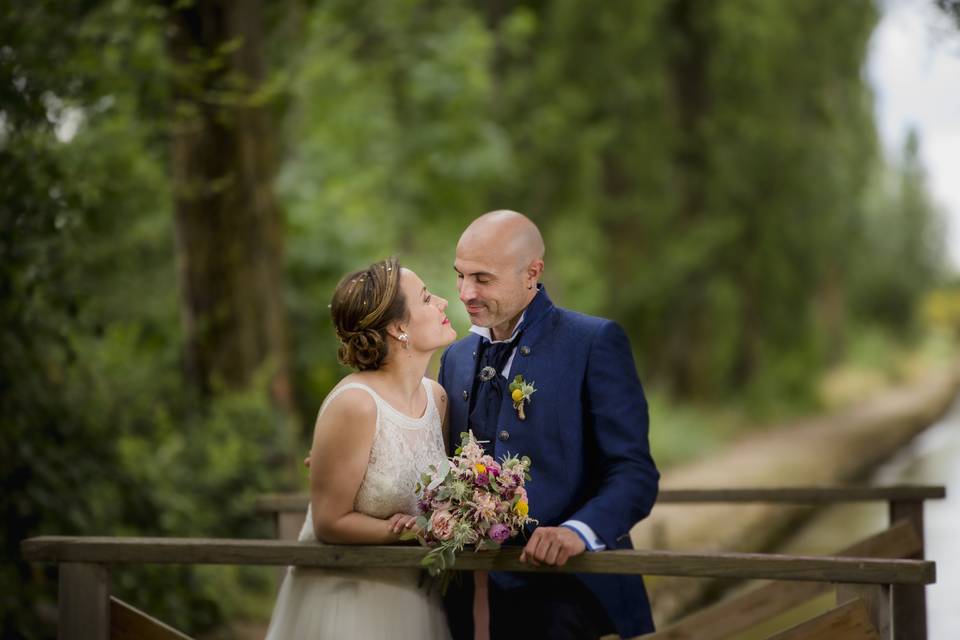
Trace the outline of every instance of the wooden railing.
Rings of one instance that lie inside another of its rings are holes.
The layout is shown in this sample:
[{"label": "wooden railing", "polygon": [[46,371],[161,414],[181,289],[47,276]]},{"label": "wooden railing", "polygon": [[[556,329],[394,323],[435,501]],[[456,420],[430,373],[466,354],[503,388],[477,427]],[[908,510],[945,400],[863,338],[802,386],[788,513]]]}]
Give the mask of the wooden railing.
[{"label": "wooden railing", "polygon": [[[894,485],[879,487],[794,487],[772,488],[674,489],[662,489],[658,497],[658,504],[751,503],[827,505],[851,502],[876,501],[888,503],[890,529],[837,552],[836,556],[864,556],[880,558],[924,559],[923,504],[925,500],[945,498],[945,487],[939,486]],[[819,586],[807,587],[793,583],[780,582],[731,599],[682,619],[656,634],[656,638],[676,640],[691,638],[706,640],[723,638],[822,594],[825,588]],[[927,631],[925,585],[897,584],[892,587],[892,605],[897,623],[892,635],[899,640],[924,640]],[[295,539],[302,525],[308,499],[305,494],[274,494],[260,497],[256,509],[273,517],[278,539]]]},{"label": "wooden railing", "polygon": [[[365,567],[398,568],[418,567],[427,550],[413,546],[348,546],[292,543],[287,541],[82,537],[40,537],[23,541],[21,547],[25,560],[60,564],[59,639],[64,640],[84,639],[99,640],[121,637],[112,632],[109,566],[122,563],[153,564],[294,565],[304,567],[345,568]],[[830,625],[842,623],[853,629],[863,628],[863,635],[845,637],[893,637],[900,613],[889,605],[892,588],[903,585],[923,585],[935,582],[935,563],[919,560],[813,557],[734,553],[688,553],[657,551],[605,551],[572,557],[564,568],[534,567],[518,561],[519,548],[505,548],[499,551],[461,554],[456,563],[459,570],[487,570],[635,574],[658,576],[708,577],[836,583],[838,608],[830,612]],[[812,637],[800,629],[793,637]]]},{"label": "wooden railing", "polygon": [[[945,497],[945,488],[941,486],[894,485],[881,487],[809,487],[710,489],[664,489],[659,492],[657,504],[750,503],[768,503],[825,505],[849,502],[879,501],[888,503],[891,523],[904,517],[910,519],[923,539],[923,501],[931,499],[941,499]],[[307,494],[268,494],[259,498],[256,503],[257,511],[273,516],[278,539],[295,539],[302,525],[308,502]]]}]

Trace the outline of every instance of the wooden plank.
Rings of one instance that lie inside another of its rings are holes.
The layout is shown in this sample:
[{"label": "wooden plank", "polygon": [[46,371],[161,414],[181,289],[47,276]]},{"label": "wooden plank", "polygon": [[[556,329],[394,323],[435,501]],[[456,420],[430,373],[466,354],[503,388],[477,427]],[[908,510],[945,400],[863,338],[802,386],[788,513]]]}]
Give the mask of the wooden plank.
[{"label": "wooden plank", "polygon": [[823,614],[770,637],[768,640],[879,640],[880,636],[871,623],[867,606],[862,600],[853,600],[837,607]]},{"label": "wooden plank", "polygon": [[191,640],[190,637],[122,601],[114,597],[110,597],[110,640]]},{"label": "wooden plank", "polygon": [[[935,581],[935,566],[933,562],[914,560],[883,560],[860,558],[834,558],[764,554],[612,550],[580,555],[570,559],[565,567],[534,567],[518,561],[520,547],[510,547],[495,551],[461,554],[457,560],[457,569],[630,574],[884,584],[896,583],[927,584]],[[23,557],[30,561],[65,562],[257,565],[291,565],[318,567],[417,567],[428,550],[414,546],[327,545],[315,543],[294,543],[272,540],[161,538],[39,537],[21,542]]]},{"label": "wooden plank", "polygon": [[[799,504],[822,504],[846,502],[941,499],[946,495],[944,486],[910,485],[892,485],[888,486],[812,487],[754,488],[706,489],[661,489],[658,495],[657,503],[736,503],[753,502]],[[256,500],[256,510],[263,513],[284,512],[305,512],[308,504],[308,495],[299,494],[266,494]]]},{"label": "wooden plank", "polygon": [[[896,585],[892,590],[893,608],[893,639],[898,640],[925,640],[927,636],[926,593],[924,585]],[[889,516],[891,522],[910,521],[920,534],[920,548],[908,558],[924,559],[923,533],[924,529],[923,502],[918,500],[895,500],[890,503]]]},{"label": "wooden plank", "polygon": [[258,497],[255,502],[255,511],[262,513],[289,512],[299,512],[305,514],[309,500],[308,494],[302,493],[280,493],[276,494],[265,494]]},{"label": "wooden plank", "polygon": [[945,486],[893,485],[891,486],[807,487],[756,488],[706,489],[662,489],[658,496],[657,503],[692,503],[715,502],[737,503],[750,502],[799,504],[821,504],[847,502],[939,499],[945,498]]},{"label": "wooden plank", "polygon": [[109,575],[105,567],[94,564],[66,562],[59,567],[59,597],[58,640],[108,640],[110,621],[109,594]]},{"label": "wooden plank", "polygon": [[750,628],[763,621],[812,599],[823,593],[832,589],[832,585],[814,582],[782,582],[773,582],[698,611],[651,635],[643,636],[644,640],[718,640]]},{"label": "wooden plank", "polygon": [[867,585],[859,584],[855,585],[844,584],[837,585],[836,604],[841,605],[850,601],[859,600],[865,604],[873,627],[881,638],[890,638],[892,629],[891,620],[891,590],[889,585]]},{"label": "wooden plank", "polygon": [[[781,582],[769,583],[742,594],[734,596],[683,618],[674,624],[646,637],[652,640],[717,640],[747,629],[763,621],[794,608],[832,589],[833,585],[810,582]],[[908,557],[920,548],[919,538],[911,524],[906,521],[900,521],[894,526],[849,546],[834,555],[852,557],[899,558]]]}]

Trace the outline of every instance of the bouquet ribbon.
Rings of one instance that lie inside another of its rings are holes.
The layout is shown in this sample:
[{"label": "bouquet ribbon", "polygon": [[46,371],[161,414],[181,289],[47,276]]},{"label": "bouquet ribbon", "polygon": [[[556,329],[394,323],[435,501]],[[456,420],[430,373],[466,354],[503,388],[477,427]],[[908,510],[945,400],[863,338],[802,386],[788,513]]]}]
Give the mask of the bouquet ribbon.
[{"label": "bouquet ribbon", "polygon": [[488,587],[489,579],[487,571],[473,571],[474,586],[473,609],[474,633],[474,640],[489,640],[490,617],[489,610],[489,596]]}]

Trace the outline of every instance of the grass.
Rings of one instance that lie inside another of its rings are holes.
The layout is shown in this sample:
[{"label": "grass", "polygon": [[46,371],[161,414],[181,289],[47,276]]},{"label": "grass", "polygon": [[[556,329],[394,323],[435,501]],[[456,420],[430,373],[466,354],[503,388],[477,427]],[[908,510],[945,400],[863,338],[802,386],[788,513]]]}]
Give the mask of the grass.
[{"label": "grass", "polygon": [[800,404],[794,398],[764,398],[764,411],[757,413],[755,398],[739,398],[726,403],[710,404],[675,403],[655,388],[647,388],[650,417],[650,444],[655,460],[661,469],[697,459],[747,433],[768,425],[815,414],[836,412],[865,401],[886,389],[901,385],[914,383],[933,373],[948,371],[960,358],[960,350],[956,341],[947,332],[931,331],[913,345],[905,345],[880,330],[866,328],[851,334],[844,360],[824,373],[814,384],[812,399]]}]

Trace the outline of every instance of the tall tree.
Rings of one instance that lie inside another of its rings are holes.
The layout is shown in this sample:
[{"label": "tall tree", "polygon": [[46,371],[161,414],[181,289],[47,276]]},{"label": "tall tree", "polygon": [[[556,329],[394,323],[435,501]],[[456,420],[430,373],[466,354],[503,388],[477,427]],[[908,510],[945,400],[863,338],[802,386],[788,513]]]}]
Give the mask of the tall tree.
[{"label": "tall tree", "polygon": [[282,214],[271,188],[277,164],[265,84],[261,3],[257,0],[199,0],[171,3],[168,48],[174,62],[173,77],[174,122],[172,164],[178,268],[182,294],[182,322],[185,330],[187,373],[200,389],[208,393],[218,385],[243,389],[264,366],[270,369],[272,398],[284,410],[292,407],[285,310],[282,295]]}]

